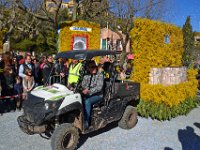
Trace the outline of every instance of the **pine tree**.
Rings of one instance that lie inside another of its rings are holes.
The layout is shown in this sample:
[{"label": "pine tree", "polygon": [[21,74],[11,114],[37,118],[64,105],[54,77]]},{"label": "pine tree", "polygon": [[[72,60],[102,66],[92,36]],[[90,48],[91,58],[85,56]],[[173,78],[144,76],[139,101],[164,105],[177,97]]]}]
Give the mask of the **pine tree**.
[{"label": "pine tree", "polygon": [[194,47],[194,34],[192,30],[192,27],[190,23],[190,16],[188,16],[184,25],[183,26],[182,30],[183,34],[184,44],[184,48],[183,61],[184,65],[188,66],[190,63],[192,59],[192,55],[191,54]]}]

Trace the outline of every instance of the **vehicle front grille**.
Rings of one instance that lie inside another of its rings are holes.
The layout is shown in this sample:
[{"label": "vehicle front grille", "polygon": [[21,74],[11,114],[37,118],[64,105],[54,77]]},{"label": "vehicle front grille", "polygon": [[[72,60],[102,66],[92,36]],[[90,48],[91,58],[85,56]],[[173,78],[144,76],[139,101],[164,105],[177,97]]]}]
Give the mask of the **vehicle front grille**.
[{"label": "vehicle front grille", "polygon": [[31,94],[29,94],[28,97],[28,99],[24,101],[24,115],[25,115],[27,120],[34,124],[40,124],[43,120],[45,116],[44,111],[45,113],[44,102],[44,98],[37,97]]}]

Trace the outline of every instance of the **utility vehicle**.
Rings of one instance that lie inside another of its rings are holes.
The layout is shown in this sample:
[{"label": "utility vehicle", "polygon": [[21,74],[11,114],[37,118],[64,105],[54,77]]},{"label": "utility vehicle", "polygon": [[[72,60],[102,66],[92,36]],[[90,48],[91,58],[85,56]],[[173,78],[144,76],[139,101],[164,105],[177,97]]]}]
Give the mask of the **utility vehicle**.
[{"label": "utility vehicle", "polygon": [[55,83],[51,85],[45,86],[41,86],[37,87],[28,95],[28,99],[24,102],[23,109],[24,110],[23,115],[18,117],[18,123],[23,132],[30,134],[40,134],[41,136],[48,135],[51,137],[51,145],[53,150],[72,150],[76,148],[80,135],[88,133],[99,129],[104,127],[108,124],[112,122],[118,122],[118,126],[124,129],[130,129],[134,127],[137,122],[137,118],[136,103],[139,99],[140,93],[140,84],[129,81],[125,81],[117,80],[116,75],[115,65],[116,61],[115,60],[110,64],[108,73],[110,73],[109,78],[106,78],[104,82],[104,95],[101,101],[93,106],[92,110],[91,119],[91,123],[90,127],[86,129],[84,126],[84,109],[82,97],[80,92],[81,84],[81,80],[85,73],[86,73],[87,61],[95,58],[93,57],[110,55],[115,56],[119,54],[119,52],[103,50],[77,50],[75,51],[61,52],[56,55],[56,59],[60,58],[73,59],[77,59],[82,60],[83,66],[80,72],[80,77],[77,85],[74,90],[69,90],[66,86],[59,83]]}]

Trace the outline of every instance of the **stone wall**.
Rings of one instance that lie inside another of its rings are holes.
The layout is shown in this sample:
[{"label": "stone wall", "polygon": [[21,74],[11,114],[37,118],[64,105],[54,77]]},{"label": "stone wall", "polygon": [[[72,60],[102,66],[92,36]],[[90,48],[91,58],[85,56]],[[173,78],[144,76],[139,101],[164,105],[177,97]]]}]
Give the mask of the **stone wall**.
[{"label": "stone wall", "polygon": [[171,85],[179,84],[186,81],[187,81],[187,71],[186,67],[166,67],[164,68],[152,68],[149,75],[150,76],[149,80],[149,84],[154,84]]}]

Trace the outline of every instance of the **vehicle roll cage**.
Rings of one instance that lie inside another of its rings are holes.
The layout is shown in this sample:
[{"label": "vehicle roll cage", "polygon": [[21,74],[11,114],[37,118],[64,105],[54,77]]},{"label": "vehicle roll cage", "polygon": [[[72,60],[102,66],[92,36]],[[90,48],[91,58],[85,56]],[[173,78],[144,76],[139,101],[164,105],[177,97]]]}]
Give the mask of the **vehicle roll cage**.
[{"label": "vehicle roll cage", "polygon": [[55,57],[55,59],[63,58],[68,59],[84,60],[89,60],[93,58],[94,57],[100,56],[113,55],[121,54],[121,51],[117,51],[101,50],[69,50],[71,51],[62,52],[58,53]]},{"label": "vehicle roll cage", "polygon": [[[87,62],[93,58],[99,56],[105,56],[110,55],[114,56],[113,62],[109,64],[112,66],[108,67],[112,69],[108,71],[110,72],[109,79],[109,83],[105,90],[104,99],[109,99],[110,96],[108,95],[110,94],[112,89],[112,85],[113,85],[116,79],[117,74],[115,68],[117,63],[116,59],[116,55],[121,54],[121,52],[117,51],[99,50],[74,50],[72,51],[68,51],[59,53],[55,56],[56,62],[59,58],[70,59],[83,60],[82,65],[82,70],[81,68],[79,79],[77,84],[74,89],[74,93],[76,93],[80,92],[81,83],[86,72]],[[50,78],[54,68],[55,64],[54,65],[52,68],[46,83],[43,85],[46,86],[49,81]]]}]

